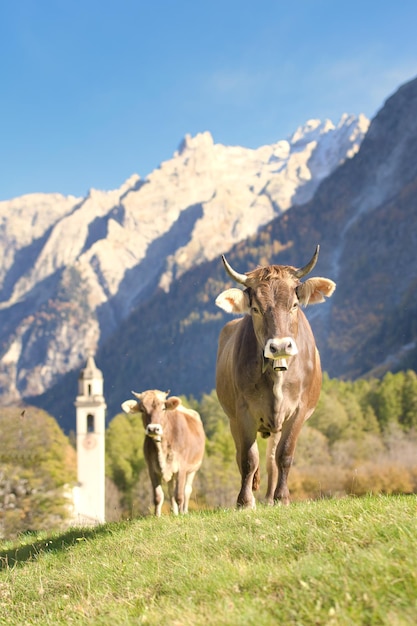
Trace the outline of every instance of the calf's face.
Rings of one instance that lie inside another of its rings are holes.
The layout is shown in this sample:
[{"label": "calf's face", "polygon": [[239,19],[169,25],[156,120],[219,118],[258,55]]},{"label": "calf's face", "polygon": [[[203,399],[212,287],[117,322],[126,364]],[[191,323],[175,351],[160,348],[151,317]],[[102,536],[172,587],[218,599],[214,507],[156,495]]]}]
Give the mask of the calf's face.
[{"label": "calf's face", "polygon": [[165,411],[175,409],[180,403],[180,399],[174,396],[167,398],[169,392],[164,392],[157,390],[150,390],[141,393],[131,392],[137,400],[129,400],[122,403],[122,409],[127,413],[140,413],[142,418],[145,434],[156,442],[161,442],[163,436],[165,424]]}]

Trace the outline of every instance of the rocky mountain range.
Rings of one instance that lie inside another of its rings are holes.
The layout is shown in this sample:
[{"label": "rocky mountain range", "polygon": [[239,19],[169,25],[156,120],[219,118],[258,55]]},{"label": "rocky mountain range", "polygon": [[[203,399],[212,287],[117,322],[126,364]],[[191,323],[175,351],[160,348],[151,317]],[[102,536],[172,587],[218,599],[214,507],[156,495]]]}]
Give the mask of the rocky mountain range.
[{"label": "rocky mountain range", "polygon": [[[120,402],[129,397],[131,388],[139,391],[149,388],[171,389],[172,393],[198,396],[214,388],[215,362],[218,332],[229,317],[214,306],[214,301],[219,292],[231,284],[226,275],[220,259],[220,252],[225,252],[233,267],[242,273],[262,263],[280,263],[301,266],[308,261],[318,242],[321,247],[319,260],[313,274],[329,277],[337,282],[336,293],[324,304],[306,309],[321,355],[323,368],[330,376],[354,379],[364,376],[382,376],[385,372],[417,367],[417,78],[399,88],[384,104],[372,121],[357,153],[324,178],[308,201],[290,208],[259,228],[255,234],[218,253],[215,258],[195,265],[172,282],[168,292],[160,287],[143,302],[139,302],[119,327],[98,349],[96,360],[104,374],[106,399],[110,418],[120,410]],[[68,394],[76,388],[77,370],[69,373],[44,393],[30,400],[51,411],[66,429],[71,428],[73,417]]]},{"label": "rocky mountain range", "polygon": [[[38,198],[38,205],[54,205],[49,220],[31,212],[36,237],[9,253],[8,271],[4,272],[0,323],[2,335],[1,385],[4,404],[23,398],[48,410],[68,432],[73,426],[77,376],[90,342],[104,375],[108,417],[112,418],[133,389],[140,391],[149,388],[171,389],[172,393],[198,396],[213,389],[218,331],[229,317],[213,305],[216,295],[230,284],[219,257],[223,252],[234,267],[242,273],[262,263],[306,264],[318,242],[322,248],[314,273],[337,281],[336,293],[324,305],[305,309],[314,331],[325,371],[334,376],[354,379],[417,366],[417,78],[404,85],[385,102],[368,127],[365,119],[344,117],[337,126],[311,121],[291,137],[285,154],[283,142],[254,151],[215,145],[208,133],[185,140],[173,158],[143,181],[134,176],[117,192],[93,192],[84,200],[62,199],[64,208],[58,210],[51,198]],[[351,147],[334,157],[335,166],[324,173],[329,154],[336,155],[337,135],[351,138]],[[71,225],[71,219],[81,209],[94,216],[85,227]],[[168,198],[157,201],[156,182],[165,180]],[[64,251],[48,242],[63,242],[68,232],[78,234],[69,238]],[[52,259],[68,258],[72,247],[75,261],[54,265]]]},{"label": "rocky mountain range", "polygon": [[[130,315],[160,294],[169,298],[173,288],[190,271],[204,265],[256,233],[272,220],[311,200],[320,183],[341,165],[357,154],[369,125],[366,117],[344,115],[336,125],[329,121],[310,120],[288,139],[253,150],[216,144],[208,132],[184,139],[175,154],[144,180],[133,174],[118,190],[106,191],[91,190],[85,198],[48,194],[25,195],[0,204],[0,403],[6,405],[47,394],[62,383],[66,374],[78,370],[84,364],[87,352],[100,350],[125,324]],[[158,312],[152,321],[158,327]],[[65,399],[74,397],[72,388]]]}]

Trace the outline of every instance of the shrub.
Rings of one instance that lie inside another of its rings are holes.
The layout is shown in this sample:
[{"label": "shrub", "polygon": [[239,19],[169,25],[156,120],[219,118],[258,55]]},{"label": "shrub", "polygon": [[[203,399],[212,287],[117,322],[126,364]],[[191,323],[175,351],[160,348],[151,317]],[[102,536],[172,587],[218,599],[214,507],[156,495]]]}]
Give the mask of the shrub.
[{"label": "shrub", "polygon": [[385,494],[389,495],[394,494],[409,493],[413,493],[413,480],[410,471],[400,464],[379,464],[368,462],[354,470],[350,473],[345,481],[345,489],[347,494],[360,496],[368,494]]}]

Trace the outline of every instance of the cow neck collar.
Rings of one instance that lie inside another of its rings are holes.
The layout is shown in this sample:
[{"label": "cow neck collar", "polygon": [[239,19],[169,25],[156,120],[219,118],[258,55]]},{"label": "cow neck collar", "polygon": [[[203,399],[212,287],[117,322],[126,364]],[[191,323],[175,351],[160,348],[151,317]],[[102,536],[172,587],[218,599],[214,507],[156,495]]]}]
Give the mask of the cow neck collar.
[{"label": "cow neck collar", "polygon": [[286,372],[288,369],[288,360],[284,358],[278,359],[269,359],[263,356],[262,369],[263,375],[270,367],[274,373],[279,372]]}]

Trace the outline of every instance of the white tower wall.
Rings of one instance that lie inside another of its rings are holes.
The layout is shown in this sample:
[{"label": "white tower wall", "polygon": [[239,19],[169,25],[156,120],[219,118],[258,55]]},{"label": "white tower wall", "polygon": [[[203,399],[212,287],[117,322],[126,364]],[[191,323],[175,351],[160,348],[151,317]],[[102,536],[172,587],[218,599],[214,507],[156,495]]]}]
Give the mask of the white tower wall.
[{"label": "white tower wall", "polygon": [[103,393],[103,379],[102,372],[96,367],[93,357],[88,356],[86,367],[80,373],[78,384],[78,393],[75,404],[76,410],[76,433],[78,486],[75,490],[74,497],[75,510],[78,523],[85,525],[105,522],[105,413],[106,405]]}]

